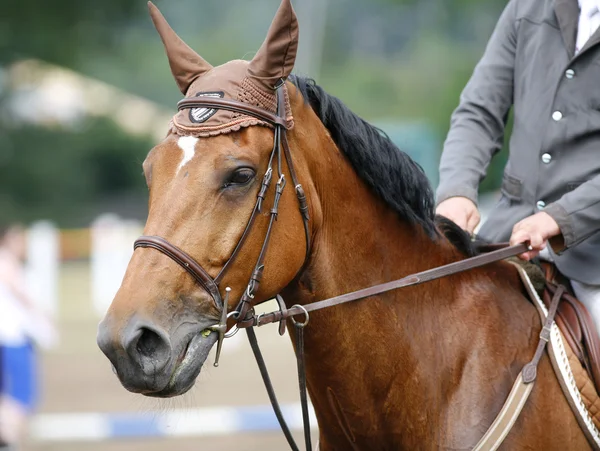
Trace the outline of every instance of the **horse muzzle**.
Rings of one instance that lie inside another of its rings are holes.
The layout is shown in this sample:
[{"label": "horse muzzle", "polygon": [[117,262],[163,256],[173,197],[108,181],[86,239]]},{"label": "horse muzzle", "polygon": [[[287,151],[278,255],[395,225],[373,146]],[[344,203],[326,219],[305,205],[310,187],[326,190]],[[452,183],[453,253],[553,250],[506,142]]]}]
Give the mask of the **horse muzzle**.
[{"label": "horse muzzle", "polygon": [[207,326],[214,324],[214,320],[198,321],[184,320],[172,327],[170,332],[148,320],[133,316],[124,327],[119,327],[108,315],[99,325],[97,340],[99,347],[111,362],[122,385],[129,391],[155,397],[168,397],[180,395],[188,391],[193,385],[212,347],[218,341],[218,333],[209,330]]}]

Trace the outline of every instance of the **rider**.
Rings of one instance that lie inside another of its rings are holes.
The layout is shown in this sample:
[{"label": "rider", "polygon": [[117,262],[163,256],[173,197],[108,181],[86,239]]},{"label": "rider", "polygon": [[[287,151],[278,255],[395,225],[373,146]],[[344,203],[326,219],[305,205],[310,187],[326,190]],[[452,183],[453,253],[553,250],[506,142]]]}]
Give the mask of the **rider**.
[{"label": "rider", "polygon": [[501,187],[501,198],[478,233],[482,239],[492,242],[510,241],[514,245],[528,240],[534,249],[519,256],[527,261],[537,255],[554,262],[561,273],[570,279],[576,296],[585,304],[600,332],[600,87],[600,0],[510,0],[500,18],[483,54],[461,95],[459,105],[453,113],[440,164],[440,182],[437,192],[437,213],[450,219],[472,234],[480,220],[477,204],[478,187],[494,154],[501,149],[508,112],[513,107],[514,123],[510,141],[510,152]]}]

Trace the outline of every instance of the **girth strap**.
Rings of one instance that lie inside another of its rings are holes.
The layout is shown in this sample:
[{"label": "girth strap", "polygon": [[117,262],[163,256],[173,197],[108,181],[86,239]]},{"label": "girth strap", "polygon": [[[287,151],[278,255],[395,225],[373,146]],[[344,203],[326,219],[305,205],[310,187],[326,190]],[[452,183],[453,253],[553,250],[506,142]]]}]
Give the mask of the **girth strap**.
[{"label": "girth strap", "polygon": [[556,291],[552,299],[547,317],[540,332],[538,345],[532,361],[526,364],[518,376],[504,405],[492,424],[474,448],[473,451],[494,451],[499,448],[514,425],[520,414],[533,388],[537,373],[537,367],[550,338],[551,327],[554,322],[555,315],[562,296],[565,290],[564,286],[560,285]]}]

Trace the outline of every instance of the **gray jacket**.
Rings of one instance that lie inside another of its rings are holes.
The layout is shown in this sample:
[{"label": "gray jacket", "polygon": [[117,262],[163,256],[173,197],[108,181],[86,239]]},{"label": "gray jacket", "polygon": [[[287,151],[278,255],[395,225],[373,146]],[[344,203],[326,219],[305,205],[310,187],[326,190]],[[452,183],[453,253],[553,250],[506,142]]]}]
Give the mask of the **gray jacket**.
[{"label": "gray jacket", "polygon": [[574,52],[579,11],[577,0],[510,0],[497,24],[484,53],[461,96],[459,105],[453,114],[440,165],[440,182],[437,192],[437,203],[454,196],[464,196],[476,202],[479,183],[484,176],[492,156],[501,148],[507,115],[513,106],[514,124],[510,142],[509,160],[505,169],[499,202],[480,230],[481,237],[494,242],[507,241],[516,222],[543,209],[556,220],[561,230],[566,248],[553,256],[560,271],[568,277],[585,283],[600,284],[600,28],[575,57]]}]

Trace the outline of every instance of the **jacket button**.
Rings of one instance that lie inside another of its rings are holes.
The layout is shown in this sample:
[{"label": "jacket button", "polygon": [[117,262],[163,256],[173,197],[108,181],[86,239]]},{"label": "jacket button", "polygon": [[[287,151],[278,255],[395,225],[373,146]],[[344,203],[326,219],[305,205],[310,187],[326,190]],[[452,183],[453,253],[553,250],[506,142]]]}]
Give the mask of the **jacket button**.
[{"label": "jacket button", "polygon": [[546,206],[545,202],[540,200],[541,201],[538,201],[536,205],[538,209],[538,210],[542,210]]},{"label": "jacket button", "polygon": [[567,79],[571,79],[574,78],[575,74],[575,71],[573,69],[569,69],[565,71],[565,76]]},{"label": "jacket button", "polygon": [[552,119],[555,121],[560,121],[562,119],[563,115],[560,111],[554,111],[552,114]]},{"label": "jacket button", "polygon": [[542,155],[542,159],[543,163],[548,164],[552,159],[552,158],[551,154],[547,153],[545,153]]}]

